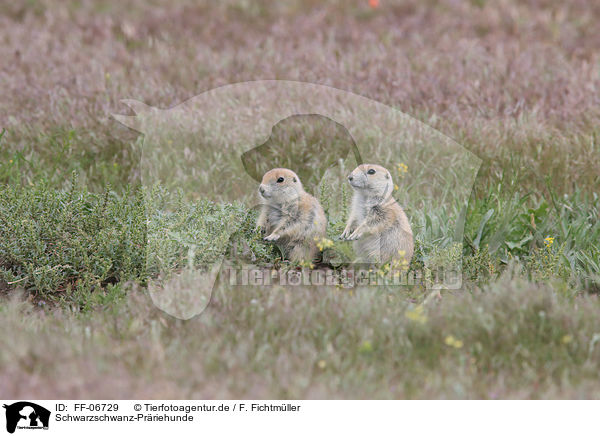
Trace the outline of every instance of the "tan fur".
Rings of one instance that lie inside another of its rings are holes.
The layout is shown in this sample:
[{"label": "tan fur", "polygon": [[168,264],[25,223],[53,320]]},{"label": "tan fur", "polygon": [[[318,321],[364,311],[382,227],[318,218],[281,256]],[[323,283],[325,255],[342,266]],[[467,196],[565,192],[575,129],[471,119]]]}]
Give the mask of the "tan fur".
[{"label": "tan fur", "polygon": [[[396,202],[392,195],[394,184],[389,171],[382,166],[370,164],[364,164],[359,166],[349,175],[348,179],[353,188],[354,193],[350,215],[345,229],[340,238],[344,240],[354,240],[354,248],[358,262],[383,263],[393,260],[405,260],[410,263],[414,250],[414,246],[412,230],[407,217],[400,205]],[[368,174],[371,169],[375,174]]]},{"label": "tan fur", "polygon": [[[275,168],[264,174],[259,190],[259,195],[262,205],[260,214],[257,223],[257,227],[262,228],[266,234],[265,240],[275,242],[279,245],[286,257],[293,261],[312,261],[316,259],[319,251],[316,245],[315,238],[323,238],[326,233],[326,218],[323,210],[317,199],[304,191],[301,181],[292,170],[281,168]],[[282,182],[277,182],[279,178],[283,178]]]}]

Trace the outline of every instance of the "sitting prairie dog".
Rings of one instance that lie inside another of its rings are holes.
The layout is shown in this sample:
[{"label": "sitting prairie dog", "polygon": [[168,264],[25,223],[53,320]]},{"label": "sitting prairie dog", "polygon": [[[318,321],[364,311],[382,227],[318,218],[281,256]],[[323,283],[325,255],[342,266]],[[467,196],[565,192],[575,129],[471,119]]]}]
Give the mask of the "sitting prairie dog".
[{"label": "sitting prairie dog", "polygon": [[283,168],[276,168],[267,172],[263,177],[259,190],[262,206],[257,223],[257,228],[262,228],[266,233],[264,240],[276,242],[281,247],[285,257],[293,261],[312,261],[316,259],[319,251],[317,248],[315,239],[326,237],[326,219],[323,209],[316,198],[304,191],[301,181],[293,171]]},{"label": "sitting prairie dog", "polygon": [[354,250],[359,261],[371,263],[383,263],[393,260],[400,260],[404,259],[409,263],[413,253],[414,247],[412,230],[407,217],[400,205],[396,202],[392,195],[394,184],[389,171],[382,166],[369,164],[361,164],[347,177],[354,191],[350,215],[345,229],[340,237],[344,240],[354,240]]}]

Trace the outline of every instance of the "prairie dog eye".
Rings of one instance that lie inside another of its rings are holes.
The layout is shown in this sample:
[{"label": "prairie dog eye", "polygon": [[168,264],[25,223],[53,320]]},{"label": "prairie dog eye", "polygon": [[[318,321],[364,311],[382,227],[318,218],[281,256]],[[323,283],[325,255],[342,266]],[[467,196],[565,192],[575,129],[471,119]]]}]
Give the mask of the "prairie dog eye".
[{"label": "prairie dog eye", "polygon": [[279,177],[277,180],[277,183],[281,183],[284,182],[284,178],[283,177]]},{"label": "prairie dog eye", "polygon": [[373,169],[369,169],[367,172],[367,174],[372,175],[376,173],[377,172]]}]

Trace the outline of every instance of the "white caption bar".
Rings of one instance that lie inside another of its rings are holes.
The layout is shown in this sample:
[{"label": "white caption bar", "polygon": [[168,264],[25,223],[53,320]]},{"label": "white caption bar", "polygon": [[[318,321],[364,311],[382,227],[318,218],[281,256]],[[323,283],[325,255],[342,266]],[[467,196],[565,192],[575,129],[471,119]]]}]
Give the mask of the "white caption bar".
[{"label": "white caption bar", "polygon": [[4,409],[1,417],[2,432],[21,436],[34,435],[105,435],[109,432],[140,434],[202,434],[290,434],[414,434],[459,435],[554,434],[599,434],[597,419],[598,402],[592,401],[390,401],[257,401],[250,400],[228,401],[94,401],[3,400]]}]

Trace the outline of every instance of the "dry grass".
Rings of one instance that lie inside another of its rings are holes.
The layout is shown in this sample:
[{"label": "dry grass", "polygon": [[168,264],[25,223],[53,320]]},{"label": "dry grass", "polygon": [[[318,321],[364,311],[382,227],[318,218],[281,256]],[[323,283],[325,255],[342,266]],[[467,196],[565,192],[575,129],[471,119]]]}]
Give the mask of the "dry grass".
[{"label": "dry grass", "polygon": [[[599,6],[595,1],[458,1],[450,4],[410,1],[382,1],[379,9],[370,9],[366,2],[293,2],[289,3],[189,2],[127,2],[127,6],[114,2],[63,2],[47,0],[1,6],[0,27],[1,88],[0,123],[9,130],[4,140],[11,149],[22,150],[35,145],[40,134],[48,134],[59,128],[81,130],[85,148],[109,160],[131,161],[131,135],[109,118],[108,114],[125,110],[118,100],[132,97],[160,107],[172,106],[199,93],[227,83],[268,78],[300,80],[329,85],[364,95],[406,111],[454,137],[487,161],[481,175],[494,178],[499,173],[524,168],[526,183],[539,190],[541,177],[549,174],[560,191],[569,192],[575,185],[592,191],[597,185],[600,166],[596,136],[599,117]],[[136,178],[136,171],[124,162],[121,179]],[[75,144],[72,159],[85,152]],[[517,163],[509,160],[517,150],[521,158]]]},{"label": "dry grass", "polygon": [[599,368],[600,356],[598,298],[585,295],[575,303],[555,295],[551,286],[534,285],[505,276],[501,285],[486,287],[483,292],[460,292],[431,303],[417,316],[411,316],[417,307],[399,294],[364,288],[352,292],[294,288],[218,288],[207,311],[202,316],[186,322],[167,317],[136,291],[123,304],[85,315],[63,311],[44,312],[15,301],[3,306],[0,328],[13,333],[0,339],[3,394],[8,397],[131,398],[458,398],[600,398]]}]

